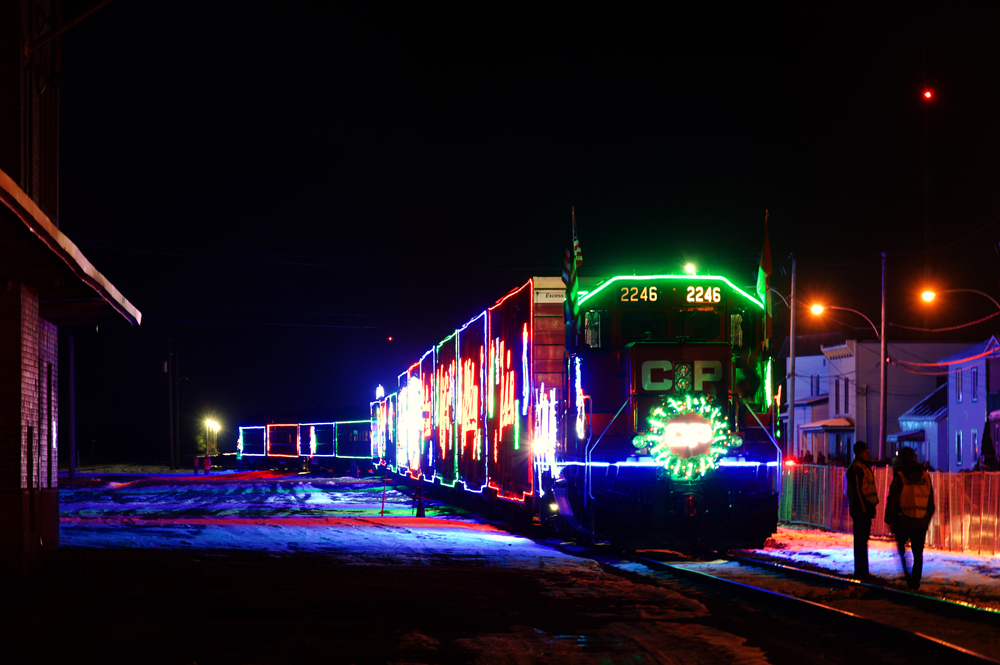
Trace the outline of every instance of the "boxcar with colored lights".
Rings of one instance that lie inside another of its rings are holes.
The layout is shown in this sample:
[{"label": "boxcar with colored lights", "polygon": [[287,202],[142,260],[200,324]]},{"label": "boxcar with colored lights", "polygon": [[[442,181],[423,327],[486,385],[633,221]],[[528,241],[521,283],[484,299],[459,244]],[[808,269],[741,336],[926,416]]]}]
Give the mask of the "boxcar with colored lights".
[{"label": "boxcar with colored lights", "polygon": [[397,391],[371,403],[371,454],[375,462],[411,479],[437,488],[477,494],[503,508],[569,528],[587,538],[612,541],[627,547],[681,544],[724,546],[760,545],[776,528],[779,452],[771,433],[770,370],[761,302],[723,278],[663,275],[598,279],[588,293],[581,291],[579,331],[567,323],[563,302],[565,290],[560,278],[537,277],[511,292],[430,349],[398,376]]},{"label": "boxcar with colored lights", "polygon": [[272,424],[261,426],[240,426],[238,443],[243,447],[244,465],[248,468],[281,466],[295,468],[318,464],[327,468],[338,468],[342,470],[371,467],[371,426],[368,420],[282,424]]}]

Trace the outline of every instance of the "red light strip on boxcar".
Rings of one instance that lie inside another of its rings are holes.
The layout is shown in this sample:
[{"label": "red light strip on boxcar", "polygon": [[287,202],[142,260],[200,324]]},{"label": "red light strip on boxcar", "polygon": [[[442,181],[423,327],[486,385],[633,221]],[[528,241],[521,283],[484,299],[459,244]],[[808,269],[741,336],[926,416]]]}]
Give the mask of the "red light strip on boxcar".
[{"label": "red light strip on boxcar", "polygon": [[266,449],[268,458],[269,457],[299,458],[298,454],[291,455],[283,454],[271,453],[271,428],[276,427],[294,427],[296,430],[296,448],[298,448],[298,424],[268,424],[267,428]]}]

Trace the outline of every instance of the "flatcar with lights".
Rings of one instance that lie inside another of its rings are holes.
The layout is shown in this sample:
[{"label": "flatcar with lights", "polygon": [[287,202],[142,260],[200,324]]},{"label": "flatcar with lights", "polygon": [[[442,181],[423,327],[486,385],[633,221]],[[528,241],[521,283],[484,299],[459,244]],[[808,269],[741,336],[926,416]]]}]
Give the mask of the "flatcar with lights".
[{"label": "flatcar with lights", "polygon": [[733,547],[759,546],[776,528],[780,450],[770,432],[774,416],[763,304],[723,277],[658,275],[606,277],[581,285],[578,325],[565,314],[563,280],[540,276],[515,289],[430,349],[398,376],[396,390],[371,403],[372,461],[429,489],[479,495],[501,509],[572,530],[585,539],[613,542],[623,547],[692,546]]},{"label": "flatcar with lights", "polygon": [[266,467],[305,468],[312,465],[342,469],[371,467],[371,429],[369,420],[352,420],[331,422],[285,423],[239,427],[238,447],[242,449],[244,464],[248,469]]}]

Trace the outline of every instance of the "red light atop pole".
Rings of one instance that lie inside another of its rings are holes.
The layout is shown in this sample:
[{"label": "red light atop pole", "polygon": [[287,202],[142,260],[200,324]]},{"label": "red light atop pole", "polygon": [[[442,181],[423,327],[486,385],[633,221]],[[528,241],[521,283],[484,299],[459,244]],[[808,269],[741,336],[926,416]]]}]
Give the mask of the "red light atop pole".
[{"label": "red light atop pole", "polygon": [[925,90],[923,93],[923,97],[928,100],[930,100],[933,96],[932,92],[929,90]]}]

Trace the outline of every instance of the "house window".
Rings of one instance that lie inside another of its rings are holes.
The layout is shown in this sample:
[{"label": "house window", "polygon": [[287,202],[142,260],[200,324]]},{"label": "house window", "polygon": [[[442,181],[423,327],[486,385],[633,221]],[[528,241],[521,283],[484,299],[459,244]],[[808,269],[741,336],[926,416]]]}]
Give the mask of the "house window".
[{"label": "house window", "polygon": [[844,382],[844,414],[850,414],[849,405],[849,393],[850,379],[845,377]]},{"label": "house window", "polygon": [[956,372],[956,402],[961,404],[963,395],[962,390],[962,370],[958,369]]},{"label": "house window", "polygon": [[962,432],[959,430],[956,434],[956,466],[961,466],[963,462],[962,459]]},{"label": "house window", "polygon": [[979,453],[978,446],[978,430],[972,430],[972,460],[978,462]]},{"label": "house window", "polygon": [[978,367],[973,367],[971,371],[972,373],[972,401],[977,403],[978,399]]},{"label": "house window", "polygon": [[840,380],[835,378],[834,385],[834,413],[839,415],[840,411]]}]

